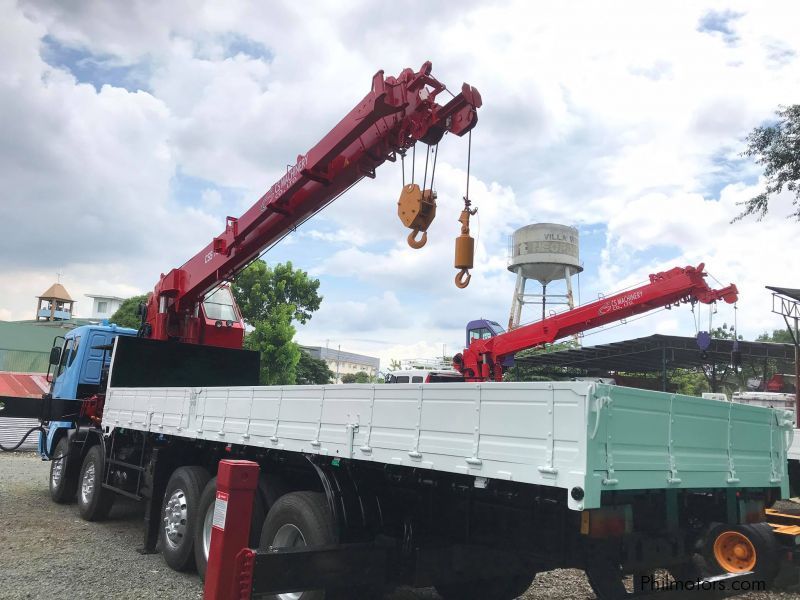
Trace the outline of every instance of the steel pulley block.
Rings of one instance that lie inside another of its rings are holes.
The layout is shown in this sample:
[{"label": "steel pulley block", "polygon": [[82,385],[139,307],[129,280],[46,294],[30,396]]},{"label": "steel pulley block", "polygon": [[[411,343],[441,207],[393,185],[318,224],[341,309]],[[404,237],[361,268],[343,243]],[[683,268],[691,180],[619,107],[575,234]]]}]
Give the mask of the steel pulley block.
[{"label": "steel pulley block", "polygon": [[[403,187],[398,202],[398,215],[403,224],[412,230],[407,239],[410,247],[417,249],[423,247],[427,241],[427,230],[434,219],[436,214],[436,193],[429,189],[422,191],[418,184],[408,184]],[[419,240],[415,238],[422,232],[422,236]]]}]

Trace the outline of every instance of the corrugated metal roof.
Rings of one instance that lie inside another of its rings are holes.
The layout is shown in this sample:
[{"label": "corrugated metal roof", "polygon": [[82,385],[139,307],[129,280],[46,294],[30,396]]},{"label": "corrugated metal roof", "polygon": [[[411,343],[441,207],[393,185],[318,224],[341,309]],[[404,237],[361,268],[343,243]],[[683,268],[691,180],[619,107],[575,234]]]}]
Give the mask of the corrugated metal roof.
[{"label": "corrugated metal roof", "polygon": [[[49,389],[49,385],[43,374],[33,373],[12,373],[0,372],[0,395],[37,398]],[[39,425],[38,419],[20,419],[0,418],[0,443],[7,448],[16,445],[20,440],[30,429]],[[18,450],[35,450],[39,438],[38,434],[32,433]]]},{"label": "corrugated metal roof", "polygon": [[45,392],[49,391],[49,384],[46,380],[45,375],[38,373],[0,372],[0,396],[33,397],[39,397]]},{"label": "corrugated metal roof", "polygon": [[766,288],[794,300],[800,301],[800,289],[794,288],[789,288],[770,286],[766,286]]}]

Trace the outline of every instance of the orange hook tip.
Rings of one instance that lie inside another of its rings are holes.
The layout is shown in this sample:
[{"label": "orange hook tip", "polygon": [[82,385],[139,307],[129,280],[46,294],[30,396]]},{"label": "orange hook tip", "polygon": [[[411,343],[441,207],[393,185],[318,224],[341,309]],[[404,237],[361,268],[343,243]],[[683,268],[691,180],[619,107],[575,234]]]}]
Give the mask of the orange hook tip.
[{"label": "orange hook tip", "polygon": [[458,288],[463,289],[467,287],[471,279],[471,275],[467,269],[462,269],[455,275],[455,284]]},{"label": "orange hook tip", "polygon": [[407,239],[408,243],[411,248],[418,249],[422,248],[426,244],[427,240],[427,232],[422,232],[422,237],[417,241],[416,236],[420,233],[419,229],[415,229],[408,235]]}]

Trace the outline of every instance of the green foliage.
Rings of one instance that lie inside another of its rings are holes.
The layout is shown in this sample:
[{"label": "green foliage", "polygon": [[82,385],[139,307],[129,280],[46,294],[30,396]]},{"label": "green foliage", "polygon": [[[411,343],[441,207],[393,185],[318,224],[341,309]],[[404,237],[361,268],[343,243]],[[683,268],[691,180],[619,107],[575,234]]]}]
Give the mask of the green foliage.
[{"label": "green foliage", "polygon": [[296,331],[291,323],[292,305],[279,305],[272,308],[267,316],[255,322],[253,330],[246,334],[244,344],[245,348],[259,352],[261,359],[261,385],[281,385],[294,384],[296,380],[296,368],[301,356],[301,351],[298,344],[292,341]]},{"label": "green foliage", "polygon": [[756,339],[760,341],[776,343],[786,343],[793,344],[792,334],[786,329],[776,329],[771,333],[765,332],[759,335]]},{"label": "green foliage", "polygon": [[710,333],[711,337],[715,339],[735,339],[742,340],[744,339],[742,335],[736,336],[735,331],[733,326],[728,327],[727,323],[722,325],[724,326],[714,328]]},{"label": "green foliage", "polygon": [[390,365],[388,369],[390,371],[400,370],[402,367],[401,361],[397,359],[390,359]]},{"label": "green foliage", "polygon": [[144,294],[126,299],[115,313],[110,317],[109,322],[124,327],[138,329],[141,324],[141,318],[138,313],[140,303],[145,303],[148,295]]},{"label": "green foliage", "polygon": [[360,371],[354,374],[347,373],[341,376],[342,383],[369,383],[373,382],[373,378],[370,377],[369,374],[364,371]]},{"label": "green foliage", "polygon": [[702,393],[710,391],[710,387],[705,373],[700,370],[688,369],[676,369],[669,375],[669,380],[675,387],[677,393],[693,396],[701,396]]},{"label": "green foliage", "polygon": [[275,306],[292,306],[291,319],[304,325],[311,317],[313,312],[319,309],[322,298],[318,293],[320,280],[310,278],[304,270],[294,269],[291,262],[277,264],[273,269],[262,260],[257,260],[237,275],[232,289],[237,303],[244,319],[249,325],[253,325],[270,314]]},{"label": "green foliage", "polygon": [[565,369],[550,367],[540,367],[535,364],[535,357],[542,354],[566,350],[579,347],[573,340],[568,340],[534,348],[520,352],[515,356],[518,358],[533,358],[534,362],[531,364],[523,364],[517,363],[512,367],[506,370],[503,377],[503,381],[517,382],[540,381],[548,381],[569,380],[571,376]]},{"label": "green foliage", "polygon": [[296,383],[301,385],[306,384],[328,384],[332,382],[335,375],[328,365],[326,361],[314,358],[308,353],[301,349],[301,353],[299,361],[296,368]]},{"label": "green foliage", "polygon": [[[292,384],[296,382],[302,353],[299,346],[293,339],[296,332],[292,321],[306,323],[311,317],[313,312],[319,308],[322,298],[318,293],[319,281],[311,278],[302,270],[295,270],[290,262],[270,268],[264,261],[257,260],[240,273],[232,285],[232,291],[246,323],[253,328],[245,337],[245,347],[259,352],[261,357],[261,383],[265,385]],[[304,378],[309,374],[301,369],[301,373]]]},{"label": "green foliage", "polygon": [[756,163],[764,167],[764,176],[766,180],[766,187],[765,191],[742,203],[744,211],[734,219],[734,222],[754,214],[760,221],[768,211],[770,198],[782,191],[784,187],[795,193],[794,204],[797,208],[791,216],[800,220],[800,163],[800,103],[789,106],[781,106],[776,112],[778,119],[774,124],[755,128],[746,138],[747,148],[741,155],[753,158]]}]

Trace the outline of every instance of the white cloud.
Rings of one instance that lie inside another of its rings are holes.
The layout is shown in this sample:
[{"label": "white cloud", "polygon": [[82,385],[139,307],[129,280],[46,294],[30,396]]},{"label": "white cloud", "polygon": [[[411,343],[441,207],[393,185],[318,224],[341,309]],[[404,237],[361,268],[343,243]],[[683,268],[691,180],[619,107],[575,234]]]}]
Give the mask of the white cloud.
[{"label": "white cloud", "polygon": [[[430,57],[436,74],[455,91],[464,79],[480,88],[485,102],[473,138],[470,194],[480,210],[472,226],[478,244],[472,285],[462,292],[453,286],[452,256],[465,180],[466,140],[444,138],[437,168],[438,214],[424,250],[410,250],[395,211],[401,180],[398,165],[383,164],[375,181],[364,181],[288,240],[296,265],[321,277],[324,308],[301,333],[305,337],[349,339],[347,349],[413,355],[463,343],[463,322],[482,315],[505,322],[514,282],[505,265],[508,235],[518,226],[546,220],[580,225],[587,231],[607,228],[608,241],[582,277],[584,298],[640,280],[654,270],[706,260],[715,275],[741,284],[740,323],[753,332],[772,326],[762,286],[786,281],[797,268],[790,251],[797,225],[782,218],[781,205],[765,223],[728,224],[738,202],[753,193],[754,166],[737,161],[743,136],[781,104],[800,98],[796,6],[731,2],[733,35],[718,35],[697,30],[714,3],[655,6],[637,2],[602,4],[461,3],[458,9],[411,1],[402,12],[359,0],[333,4],[140,2],[66,5],[41,0],[0,4],[0,172],[5,187],[0,199],[0,288],[5,291],[0,318],[26,318],[34,300],[60,270],[71,293],[127,294],[151,289],[160,273],[184,262],[225,227],[220,215],[239,214],[368,92],[371,76],[379,67],[393,75]],[[136,69],[140,91],[104,84],[102,68],[92,77],[43,62],[45,45],[89,56],[97,65]],[[688,332],[683,315],[657,316],[613,330],[618,338],[657,330]],[[173,194],[178,174],[210,182],[193,204]],[[239,198],[220,193],[214,186],[236,189]]]}]

